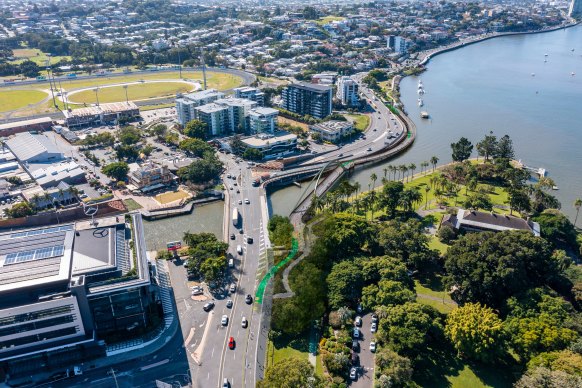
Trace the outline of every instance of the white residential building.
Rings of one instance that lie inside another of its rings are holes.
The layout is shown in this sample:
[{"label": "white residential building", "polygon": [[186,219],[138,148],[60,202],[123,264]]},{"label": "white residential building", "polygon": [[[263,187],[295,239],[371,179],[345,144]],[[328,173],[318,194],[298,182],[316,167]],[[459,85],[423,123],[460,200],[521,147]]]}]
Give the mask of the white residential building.
[{"label": "white residential building", "polygon": [[262,133],[273,133],[277,131],[278,121],[278,112],[276,109],[260,107],[252,110],[249,113],[249,124],[251,133],[255,134]]},{"label": "white residential building", "polygon": [[409,45],[409,41],[403,37],[391,35],[387,37],[387,47],[395,52],[395,53],[402,54],[406,53]]},{"label": "white residential building", "polygon": [[340,100],[343,105],[348,106],[357,106],[359,102],[358,92],[359,88],[357,83],[350,77],[345,76],[339,78],[337,85],[337,90],[336,97]]},{"label": "white residential building", "polygon": [[196,119],[195,108],[204,105],[209,104],[219,99],[224,98],[225,94],[214,89],[207,89],[207,90],[186,94],[179,96],[176,100],[176,109],[179,123],[184,126],[190,121]]}]

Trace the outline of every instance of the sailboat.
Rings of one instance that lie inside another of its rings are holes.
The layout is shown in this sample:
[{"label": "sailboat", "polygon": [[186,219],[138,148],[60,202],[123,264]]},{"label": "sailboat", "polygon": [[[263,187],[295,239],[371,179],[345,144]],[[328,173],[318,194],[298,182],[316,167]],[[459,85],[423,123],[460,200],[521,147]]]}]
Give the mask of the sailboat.
[{"label": "sailboat", "polygon": [[418,106],[421,107],[423,106],[423,100],[420,98],[418,98]]}]

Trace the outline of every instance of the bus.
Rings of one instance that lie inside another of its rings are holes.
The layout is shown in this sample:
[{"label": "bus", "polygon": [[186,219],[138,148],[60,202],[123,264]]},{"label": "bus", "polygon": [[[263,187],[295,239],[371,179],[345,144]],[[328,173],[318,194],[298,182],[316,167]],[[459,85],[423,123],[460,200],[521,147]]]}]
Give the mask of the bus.
[{"label": "bus", "polygon": [[232,217],[232,221],[234,226],[237,226],[239,222],[239,213],[237,208],[234,208],[233,210]]}]

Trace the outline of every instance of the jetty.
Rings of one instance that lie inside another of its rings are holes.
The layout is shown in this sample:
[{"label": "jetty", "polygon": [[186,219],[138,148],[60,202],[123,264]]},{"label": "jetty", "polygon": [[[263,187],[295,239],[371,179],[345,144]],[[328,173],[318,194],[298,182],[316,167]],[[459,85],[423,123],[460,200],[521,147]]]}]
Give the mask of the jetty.
[{"label": "jetty", "polygon": [[530,171],[530,173],[537,175],[540,177],[544,177],[547,175],[547,171],[545,168],[541,167],[535,167],[529,166],[524,163],[520,160],[518,160],[517,163],[517,167],[520,168]]}]

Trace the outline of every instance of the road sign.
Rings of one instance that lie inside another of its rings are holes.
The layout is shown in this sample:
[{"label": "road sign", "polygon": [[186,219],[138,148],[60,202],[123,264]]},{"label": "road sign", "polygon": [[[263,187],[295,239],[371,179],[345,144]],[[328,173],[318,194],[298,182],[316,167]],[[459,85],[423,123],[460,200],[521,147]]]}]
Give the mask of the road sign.
[{"label": "road sign", "polygon": [[167,247],[168,251],[175,251],[179,249],[181,249],[182,246],[181,241],[176,241],[172,242],[169,242],[167,243]]}]

